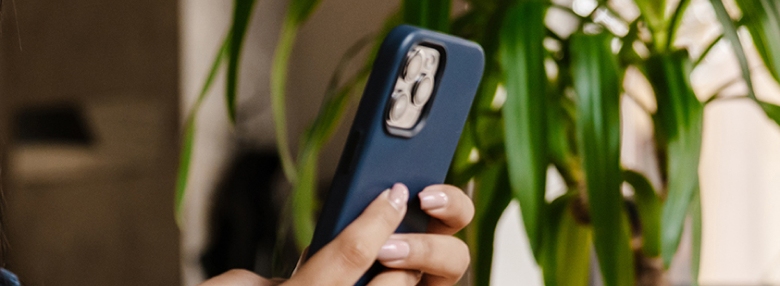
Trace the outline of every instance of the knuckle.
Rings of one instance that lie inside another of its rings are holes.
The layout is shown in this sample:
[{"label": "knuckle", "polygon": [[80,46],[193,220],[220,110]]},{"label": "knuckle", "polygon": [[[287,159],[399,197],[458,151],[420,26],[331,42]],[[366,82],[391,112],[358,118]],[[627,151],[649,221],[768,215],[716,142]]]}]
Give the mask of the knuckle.
[{"label": "knuckle", "polygon": [[379,224],[382,228],[394,230],[397,228],[400,222],[399,214],[395,210],[393,207],[389,205],[385,208],[374,217],[374,221]]},{"label": "knuckle", "polygon": [[346,239],[341,248],[340,255],[340,260],[344,267],[348,269],[361,269],[367,267],[373,262],[374,258],[370,250],[366,244],[358,239],[354,239],[354,237],[350,237],[351,239]]},{"label": "knuckle", "polygon": [[422,272],[414,270],[407,270],[405,271],[406,281],[407,283],[404,285],[417,285],[420,281],[422,277]]},{"label": "knuckle", "polygon": [[458,261],[462,261],[458,265],[454,265],[452,272],[454,278],[458,279],[464,274],[467,269],[470,262],[470,252],[467,244],[463,241],[457,238],[452,237],[456,241],[455,246],[455,251],[460,254],[457,255],[464,258]]}]

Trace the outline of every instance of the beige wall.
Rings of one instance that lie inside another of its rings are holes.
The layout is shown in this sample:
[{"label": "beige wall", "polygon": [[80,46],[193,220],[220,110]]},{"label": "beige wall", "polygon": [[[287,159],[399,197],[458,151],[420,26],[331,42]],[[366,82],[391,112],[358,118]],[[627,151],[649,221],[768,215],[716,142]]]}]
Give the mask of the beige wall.
[{"label": "beige wall", "polygon": [[[9,246],[6,267],[18,274],[25,285],[169,285],[178,283],[178,232],[173,217],[173,191],[178,145],[178,116],[177,3],[169,1],[116,1],[82,0],[58,1],[25,0],[21,1],[3,1],[2,32],[0,38],[0,133],[3,140],[3,182],[6,208],[3,214]],[[10,137],[10,119],[22,106],[68,102],[81,106],[87,123],[97,140],[90,146],[59,144],[19,144]]]}]

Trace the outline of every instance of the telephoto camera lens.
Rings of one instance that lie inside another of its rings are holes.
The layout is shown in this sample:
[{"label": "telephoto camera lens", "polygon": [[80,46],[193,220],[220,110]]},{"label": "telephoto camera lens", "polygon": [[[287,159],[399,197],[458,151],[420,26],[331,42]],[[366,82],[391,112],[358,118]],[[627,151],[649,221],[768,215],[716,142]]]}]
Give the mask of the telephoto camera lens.
[{"label": "telephoto camera lens", "polygon": [[414,93],[413,99],[413,103],[418,106],[424,105],[429,99],[433,91],[433,85],[434,87],[433,80],[428,76],[424,76],[418,80],[414,88],[413,95]]},{"label": "telephoto camera lens", "polygon": [[406,93],[397,93],[394,97],[393,104],[389,113],[390,120],[397,121],[402,119],[407,109],[409,101]]},{"label": "telephoto camera lens", "polygon": [[422,68],[424,56],[422,51],[418,51],[414,52],[408,60],[405,68],[404,77],[405,81],[410,81],[415,80],[418,76]]}]

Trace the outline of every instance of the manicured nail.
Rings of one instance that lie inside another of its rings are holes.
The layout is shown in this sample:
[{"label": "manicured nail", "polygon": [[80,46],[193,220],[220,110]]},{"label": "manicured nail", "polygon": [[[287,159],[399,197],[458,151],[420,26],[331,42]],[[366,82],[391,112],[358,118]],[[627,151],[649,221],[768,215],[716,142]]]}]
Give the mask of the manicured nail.
[{"label": "manicured nail", "polygon": [[394,184],[389,193],[389,197],[388,198],[392,206],[399,211],[403,210],[406,206],[409,197],[409,193],[408,188],[404,185],[400,183]]},{"label": "manicured nail", "polygon": [[428,190],[420,193],[419,195],[421,202],[421,209],[426,210],[431,210],[441,208],[448,204],[448,196],[443,192],[435,190]]},{"label": "manicured nail", "polygon": [[385,262],[399,260],[406,258],[409,254],[410,250],[409,244],[406,241],[390,239],[383,245],[378,254],[377,259]]}]

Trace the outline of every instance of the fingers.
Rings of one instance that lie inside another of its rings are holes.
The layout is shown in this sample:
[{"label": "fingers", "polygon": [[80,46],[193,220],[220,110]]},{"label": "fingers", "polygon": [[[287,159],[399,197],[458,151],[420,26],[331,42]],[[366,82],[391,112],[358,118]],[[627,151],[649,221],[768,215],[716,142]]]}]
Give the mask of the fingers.
[{"label": "fingers", "polygon": [[240,269],[235,269],[224,273],[209,280],[204,282],[200,286],[234,285],[255,286],[272,286],[281,284],[283,280],[269,280],[259,276],[251,271]]},{"label": "fingers", "polygon": [[470,223],[474,215],[474,207],[472,201],[465,193],[455,186],[439,184],[441,185],[432,185],[426,188],[418,195],[421,201],[421,208],[434,219],[429,222],[428,229],[428,233],[445,234],[452,234],[456,233]]},{"label": "fingers", "polygon": [[308,260],[291,279],[292,284],[301,285],[350,285],[355,283],[374,262],[381,247],[399,225],[406,211],[406,205],[409,195],[408,189],[402,184],[395,184],[391,189],[384,192],[367,207],[359,217],[342,231],[337,237]]},{"label": "fingers", "polygon": [[420,271],[410,270],[390,269],[392,270],[386,270],[381,273],[372,279],[368,285],[371,286],[400,285],[417,285],[423,275]]},{"label": "fingers", "polygon": [[427,234],[397,234],[391,236],[378,255],[378,260],[387,267],[397,269],[413,269],[422,271],[426,274],[425,281],[429,285],[453,285],[460,279],[468,267],[470,260],[468,246],[462,241],[449,235]]}]

